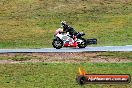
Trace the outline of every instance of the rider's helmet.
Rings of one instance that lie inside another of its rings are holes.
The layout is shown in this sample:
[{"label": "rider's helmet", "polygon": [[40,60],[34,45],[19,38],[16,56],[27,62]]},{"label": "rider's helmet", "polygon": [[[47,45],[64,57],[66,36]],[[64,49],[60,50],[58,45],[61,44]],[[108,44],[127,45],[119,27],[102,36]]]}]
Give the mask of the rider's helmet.
[{"label": "rider's helmet", "polygon": [[66,21],[61,21],[61,25],[66,25],[67,24]]},{"label": "rider's helmet", "polygon": [[62,21],[61,24],[64,29],[67,29],[68,27],[67,23],[65,22],[67,21]]}]

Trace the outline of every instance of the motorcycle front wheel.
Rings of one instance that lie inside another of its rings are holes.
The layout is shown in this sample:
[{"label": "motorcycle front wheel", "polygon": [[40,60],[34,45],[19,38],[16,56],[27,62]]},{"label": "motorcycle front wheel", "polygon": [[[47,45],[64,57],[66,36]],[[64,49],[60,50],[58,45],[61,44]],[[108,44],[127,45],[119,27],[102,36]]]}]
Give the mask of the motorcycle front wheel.
[{"label": "motorcycle front wheel", "polygon": [[58,49],[62,48],[63,44],[63,42],[58,38],[56,39],[54,39],[52,43],[53,47],[57,49]]},{"label": "motorcycle front wheel", "polygon": [[81,37],[82,42],[78,44],[78,47],[81,48],[85,48],[87,46],[87,42],[86,39],[82,38]]}]

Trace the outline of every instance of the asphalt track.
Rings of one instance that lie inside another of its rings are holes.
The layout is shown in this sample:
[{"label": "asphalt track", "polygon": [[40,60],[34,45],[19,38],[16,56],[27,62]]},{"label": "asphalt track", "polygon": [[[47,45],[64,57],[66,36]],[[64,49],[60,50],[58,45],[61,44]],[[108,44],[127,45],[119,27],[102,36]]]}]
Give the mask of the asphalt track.
[{"label": "asphalt track", "polygon": [[52,48],[48,48],[34,49],[0,49],[0,53],[48,53],[55,52],[53,53],[58,52],[101,52],[105,51],[103,52],[108,51],[132,51],[132,45],[128,45],[126,46],[104,46],[92,47],[80,48],[82,49],[76,48],[64,48],[58,49]]}]

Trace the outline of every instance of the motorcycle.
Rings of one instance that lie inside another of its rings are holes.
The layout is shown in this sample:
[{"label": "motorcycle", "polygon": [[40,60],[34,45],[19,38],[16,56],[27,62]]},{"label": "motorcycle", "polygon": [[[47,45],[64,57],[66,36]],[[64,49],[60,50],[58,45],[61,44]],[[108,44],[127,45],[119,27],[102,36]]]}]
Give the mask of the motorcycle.
[{"label": "motorcycle", "polygon": [[59,49],[63,47],[74,47],[85,48],[87,45],[87,40],[86,39],[82,37],[82,36],[86,35],[82,32],[79,32],[75,35],[77,36],[71,36],[68,32],[66,33],[61,31],[61,29],[57,29],[54,35],[54,38],[52,44],[54,48]]}]

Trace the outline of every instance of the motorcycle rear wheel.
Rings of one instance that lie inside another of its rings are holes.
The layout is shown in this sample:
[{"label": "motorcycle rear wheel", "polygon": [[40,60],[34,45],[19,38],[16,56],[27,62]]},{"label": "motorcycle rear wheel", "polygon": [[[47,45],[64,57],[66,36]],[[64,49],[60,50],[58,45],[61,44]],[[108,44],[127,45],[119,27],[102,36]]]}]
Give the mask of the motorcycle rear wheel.
[{"label": "motorcycle rear wheel", "polygon": [[85,48],[87,45],[87,43],[86,39],[82,38],[80,39],[84,42],[78,44],[78,47],[81,48]]}]

